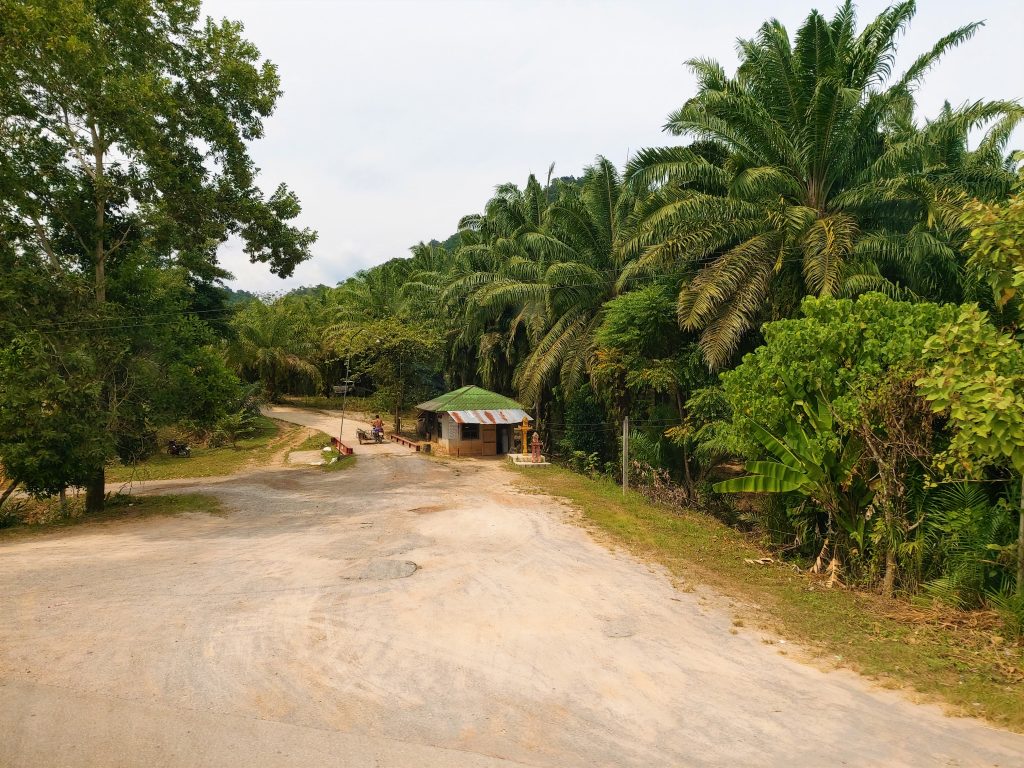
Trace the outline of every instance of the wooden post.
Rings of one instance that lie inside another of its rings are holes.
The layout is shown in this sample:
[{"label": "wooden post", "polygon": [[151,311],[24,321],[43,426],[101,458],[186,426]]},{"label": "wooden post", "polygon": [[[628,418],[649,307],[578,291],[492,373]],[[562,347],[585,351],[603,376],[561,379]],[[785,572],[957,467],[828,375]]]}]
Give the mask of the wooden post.
[{"label": "wooden post", "polygon": [[528,416],[524,416],[520,429],[521,431],[521,455],[525,456],[528,451],[528,442],[529,420]]},{"label": "wooden post", "polygon": [[628,488],[628,455],[629,433],[629,420],[628,415],[623,418],[623,433],[622,464],[622,479],[623,495],[626,495]]}]

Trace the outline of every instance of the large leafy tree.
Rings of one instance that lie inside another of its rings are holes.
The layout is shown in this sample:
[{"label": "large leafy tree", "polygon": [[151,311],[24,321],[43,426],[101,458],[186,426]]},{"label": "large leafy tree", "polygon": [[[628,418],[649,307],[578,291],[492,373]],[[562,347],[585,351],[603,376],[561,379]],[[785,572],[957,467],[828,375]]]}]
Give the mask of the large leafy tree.
[{"label": "large leafy tree", "polygon": [[[957,194],[966,190],[985,197],[1005,192],[1014,177],[1004,148],[1023,111],[1013,102],[974,103],[944,113],[921,127],[913,124],[913,90],[947,50],[971,38],[981,25],[972,23],[947,34],[899,76],[892,76],[897,40],[914,15],[917,6],[911,0],[888,8],[858,32],[852,2],[843,3],[831,20],[814,10],[793,37],[777,19],[766,22],[753,39],[739,40],[740,67],[731,78],[715,60],[695,59],[688,62],[698,81],[698,93],[668,118],[667,131],[698,140],[693,146],[641,151],[630,164],[627,176],[636,189],[651,192],[644,225],[625,251],[640,257],[630,273],[674,269],[688,276],[678,300],[678,319],[685,328],[702,331],[702,350],[712,367],[725,366],[745,333],[762,321],[791,314],[803,294],[827,296],[874,289],[896,294],[905,289],[940,296],[946,288],[936,277],[955,282],[958,264],[949,229]],[[976,151],[967,151],[967,132],[980,127],[989,128]]]},{"label": "large leafy tree", "polygon": [[[217,266],[216,248],[231,235],[240,235],[250,256],[285,277],[306,257],[316,234],[290,224],[300,210],[296,197],[282,184],[269,197],[260,191],[246,143],[259,138],[280,93],[277,72],[244,37],[239,23],[200,21],[200,0],[117,0],[102,3],[67,0],[0,0],[0,226],[22,259],[44,260],[57,281],[69,275],[89,275],[96,304],[110,304],[103,317],[129,316],[142,287],[133,280],[173,267],[186,276],[178,286],[184,309],[210,292],[202,288],[226,274]],[[107,374],[97,389],[98,405],[111,425],[119,422],[115,380],[124,371]],[[87,488],[87,508],[98,509],[103,499],[103,463],[97,462]],[[138,334],[123,357],[127,365],[138,356]],[[131,316],[135,328],[151,327]]]},{"label": "large leafy tree", "polygon": [[393,411],[395,431],[401,430],[401,413],[408,403],[424,400],[437,393],[433,386],[438,374],[438,359],[444,339],[432,323],[406,321],[399,318],[384,318],[357,325],[339,325],[328,330],[328,343],[337,355],[356,359],[359,370],[371,378],[376,389],[377,400]]},{"label": "large leafy tree", "polygon": [[0,254],[0,264],[5,278],[0,283],[0,474],[7,480],[0,502],[18,486],[38,496],[57,494],[72,485],[85,484],[96,464],[104,461],[114,447],[111,435],[104,429],[105,414],[98,406],[98,393],[104,374],[117,365],[125,347],[120,339],[94,338],[94,330],[105,322],[91,301],[89,284],[73,277],[56,283],[43,265],[22,263],[9,251]]},{"label": "large leafy tree", "polygon": [[[955,320],[942,326],[925,347],[925,359],[932,365],[918,382],[918,387],[936,411],[947,415],[952,434],[948,449],[937,457],[937,463],[950,475],[978,476],[988,466],[1009,468],[1019,483],[1024,477],[1024,349],[1018,340],[996,328],[975,305],[967,305]],[[1017,549],[1016,589],[1018,595],[1024,595],[1024,483],[1020,488],[1020,513]]]}]

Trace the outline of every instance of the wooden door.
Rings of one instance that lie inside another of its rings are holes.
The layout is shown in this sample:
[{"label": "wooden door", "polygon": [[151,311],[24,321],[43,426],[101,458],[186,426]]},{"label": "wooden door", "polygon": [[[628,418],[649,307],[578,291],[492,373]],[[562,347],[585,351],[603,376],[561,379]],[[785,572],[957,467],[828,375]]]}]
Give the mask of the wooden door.
[{"label": "wooden door", "polygon": [[481,438],[482,448],[481,453],[485,456],[493,456],[497,454],[496,437],[496,425],[481,425]]}]

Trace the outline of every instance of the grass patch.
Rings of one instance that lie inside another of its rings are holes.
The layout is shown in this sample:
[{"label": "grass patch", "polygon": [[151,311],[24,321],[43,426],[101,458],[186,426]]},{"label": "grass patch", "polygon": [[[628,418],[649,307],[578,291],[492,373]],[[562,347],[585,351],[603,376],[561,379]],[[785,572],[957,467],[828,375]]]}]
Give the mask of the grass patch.
[{"label": "grass patch", "polygon": [[108,499],[102,512],[89,515],[84,514],[84,494],[76,496],[69,496],[63,507],[58,498],[42,499],[20,499],[12,504],[5,504],[5,512],[9,512],[9,517],[21,521],[0,530],[0,540],[36,533],[43,533],[74,526],[130,520],[153,516],[169,516],[192,512],[211,514],[222,514],[221,502],[215,497],[203,494],[185,494],[141,496],[116,495]]},{"label": "grass patch", "polygon": [[333,472],[342,471],[350,468],[355,465],[356,461],[355,455],[339,456],[338,460],[330,464],[330,460],[319,467],[322,472]]},{"label": "grass patch", "polygon": [[[321,431],[309,428],[313,432],[300,442],[294,445],[289,449],[289,453],[296,451],[320,450],[325,463],[319,467],[322,472],[333,472],[347,469],[354,465],[356,459],[355,455],[339,456],[333,451],[329,453],[321,450],[326,447],[331,447],[331,436]],[[331,461],[337,456],[337,461]]]},{"label": "grass patch", "polygon": [[331,445],[331,436],[318,430],[313,430],[315,431],[299,443],[291,447],[289,451],[297,451],[318,450]]},{"label": "grass patch", "polygon": [[107,467],[107,482],[116,483],[137,481],[205,477],[235,474],[251,464],[265,463],[273,456],[285,448],[288,441],[296,436],[303,429],[297,425],[285,424],[263,417],[258,417],[259,432],[253,437],[239,440],[235,447],[225,446],[215,448],[193,445],[191,458],[186,458],[171,456],[166,453],[165,441],[160,441],[160,452],[134,466],[116,464]]},{"label": "grass patch", "polygon": [[740,533],[703,514],[675,510],[651,503],[635,492],[624,497],[620,487],[608,480],[592,480],[553,466],[542,472],[522,469],[524,485],[570,501],[598,535],[642,558],[662,564],[679,578],[709,585],[731,597],[756,604],[756,609],[745,609],[744,619],[796,641],[817,654],[890,686],[906,686],[934,700],[945,702],[959,713],[985,717],[995,723],[1024,732],[1024,649],[1007,645],[982,614],[926,613],[876,595],[841,589],[828,590],[817,578],[795,572],[791,565],[750,565],[744,561],[765,555]]}]

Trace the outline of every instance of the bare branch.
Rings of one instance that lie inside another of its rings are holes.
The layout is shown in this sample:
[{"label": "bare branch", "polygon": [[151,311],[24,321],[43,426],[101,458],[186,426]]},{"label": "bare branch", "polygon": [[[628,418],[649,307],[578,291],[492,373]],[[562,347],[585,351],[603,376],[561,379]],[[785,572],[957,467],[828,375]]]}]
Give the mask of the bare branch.
[{"label": "bare branch", "polygon": [[11,483],[3,493],[0,497],[0,508],[4,504],[7,499],[14,491],[20,483],[20,480],[15,479]]},{"label": "bare branch", "polygon": [[62,266],[54,251],[42,225],[38,220],[34,220],[36,234],[44,251],[45,251],[54,269],[63,272]]},{"label": "bare branch", "polygon": [[[62,107],[62,111],[64,123],[68,130],[68,138],[83,169],[91,178],[95,178],[95,172],[83,154],[77,139],[77,133],[71,125],[68,113],[66,107]],[[95,141],[95,133],[93,130],[92,134]]]},{"label": "bare branch", "polygon": [[117,242],[107,249],[107,254],[108,256],[114,253],[126,240],[131,231],[131,225],[129,224],[126,229],[124,233],[121,237]]}]

